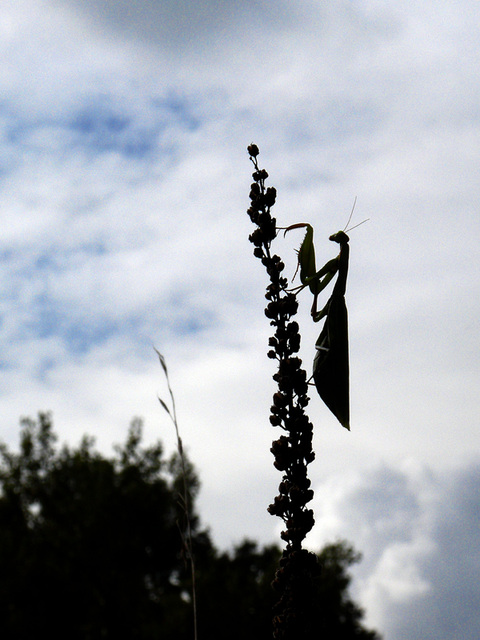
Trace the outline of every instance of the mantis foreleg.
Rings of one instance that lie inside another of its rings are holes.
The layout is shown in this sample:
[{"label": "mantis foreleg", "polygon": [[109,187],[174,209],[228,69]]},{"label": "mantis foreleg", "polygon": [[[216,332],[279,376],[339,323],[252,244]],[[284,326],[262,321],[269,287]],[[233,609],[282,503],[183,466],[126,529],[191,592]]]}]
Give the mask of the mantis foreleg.
[{"label": "mantis foreleg", "polygon": [[306,233],[299,250],[297,251],[298,259],[297,268],[294,275],[300,270],[300,277],[301,285],[291,290],[296,294],[308,286],[313,294],[314,298],[311,310],[312,317],[315,322],[319,321],[325,314],[317,311],[317,302],[319,293],[328,285],[338,271],[338,257],[329,261],[318,271],[316,270],[315,251],[313,241],[313,227],[308,223],[297,223],[286,228],[285,232],[298,228],[306,228]]}]

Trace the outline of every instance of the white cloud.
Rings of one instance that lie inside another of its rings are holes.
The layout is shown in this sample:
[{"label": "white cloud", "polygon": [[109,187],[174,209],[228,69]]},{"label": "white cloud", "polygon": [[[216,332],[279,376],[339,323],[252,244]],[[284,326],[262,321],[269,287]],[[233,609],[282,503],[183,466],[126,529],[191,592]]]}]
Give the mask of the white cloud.
[{"label": "white cloud", "polygon": [[[265,355],[269,326],[263,315],[265,275],[246,238],[252,229],[246,214],[251,168],[244,148],[253,140],[261,146],[261,161],[279,192],[275,213],[280,223],[313,222],[319,266],[334,254],[327,235],[344,226],[355,195],[357,221],[370,216],[370,223],[352,232],[348,297],[351,348],[352,434],[344,433],[316,396],[310,405],[318,454],[311,471],[317,490],[317,540],[351,536],[366,555],[358,573],[369,610],[381,622],[402,638],[399,624],[414,595],[419,607],[413,616],[439,629],[419,608],[442,596],[434,563],[449,546],[440,520],[457,519],[434,502],[449,488],[445,469],[464,466],[478,451],[478,260],[479,142],[477,8],[467,2],[425,3],[405,8],[380,1],[277,3],[273,12],[270,3],[91,2],[20,0],[4,9],[1,28],[0,179],[2,194],[0,249],[0,340],[2,344],[0,398],[6,440],[16,443],[17,417],[51,408],[62,439],[77,440],[83,432],[97,432],[102,449],[121,439],[132,415],[144,415],[149,440],[161,435],[171,449],[175,441],[155,398],[162,380],[151,343],[165,353],[175,384],[186,444],[202,478],[201,512],[221,545],[227,545],[249,534],[269,542],[277,525],[265,512],[278,484],[268,447],[275,434],[267,423],[274,365]],[[318,327],[309,322],[309,293],[300,297],[302,356],[309,371]],[[300,237],[287,237],[276,242],[291,276]],[[400,468],[405,459],[419,460],[419,472]],[[384,464],[382,471],[363,478],[366,465]],[[463,545],[455,572],[471,551]]]}]

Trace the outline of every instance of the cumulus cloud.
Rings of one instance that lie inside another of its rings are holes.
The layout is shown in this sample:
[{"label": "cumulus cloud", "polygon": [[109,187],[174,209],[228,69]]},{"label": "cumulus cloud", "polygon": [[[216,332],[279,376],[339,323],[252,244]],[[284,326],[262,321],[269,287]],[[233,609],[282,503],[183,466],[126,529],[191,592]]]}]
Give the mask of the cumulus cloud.
[{"label": "cumulus cloud", "polygon": [[312,541],[318,546],[321,541],[343,536],[353,541],[364,557],[357,569],[355,589],[368,614],[369,623],[379,628],[391,640],[449,637],[474,639],[478,633],[478,621],[475,613],[480,605],[480,590],[477,579],[480,560],[478,491],[480,484],[480,465],[477,461],[467,466],[436,472],[410,459],[397,468],[388,466],[331,477],[316,489],[317,524]]}]

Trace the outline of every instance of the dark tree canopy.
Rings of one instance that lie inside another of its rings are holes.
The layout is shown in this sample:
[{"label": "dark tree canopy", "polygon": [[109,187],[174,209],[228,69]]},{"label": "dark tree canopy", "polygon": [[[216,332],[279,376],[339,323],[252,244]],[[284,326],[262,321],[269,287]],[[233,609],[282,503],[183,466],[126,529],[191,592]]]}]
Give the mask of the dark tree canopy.
[{"label": "dark tree canopy", "polygon": [[[141,420],[132,421],[125,444],[116,447],[114,457],[108,458],[95,451],[93,438],[84,437],[78,448],[58,447],[49,414],[40,414],[37,420],[23,419],[21,425],[19,453],[12,453],[4,444],[0,445],[0,637],[12,640],[29,640],[41,635],[52,640],[124,640],[191,640],[193,636],[189,570],[186,565],[181,533],[183,515],[178,505],[179,467],[177,458],[166,460],[160,443],[143,448]],[[193,502],[200,486],[192,465],[187,464],[191,497],[191,520],[196,566],[199,640],[271,638],[271,611],[275,598],[270,586],[281,552],[275,545],[261,548],[254,542],[246,541],[229,552],[216,551],[207,532],[200,529]],[[362,612],[348,596],[349,566],[360,558],[346,542],[326,547],[320,554],[323,570],[317,585],[319,605],[318,638],[378,640],[377,635],[362,628]]]}]

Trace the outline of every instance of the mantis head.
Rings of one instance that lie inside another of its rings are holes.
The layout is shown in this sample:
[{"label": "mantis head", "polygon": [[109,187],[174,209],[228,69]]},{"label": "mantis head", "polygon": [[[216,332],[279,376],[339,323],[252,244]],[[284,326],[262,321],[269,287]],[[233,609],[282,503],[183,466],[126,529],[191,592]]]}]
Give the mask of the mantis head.
[{"label": "mantis head", "polygon": [[329,237],[329,240],[334,241],[341,245],[349,242],[349,236],[343,231],[338,231],[338,232],[334,234]]}]

